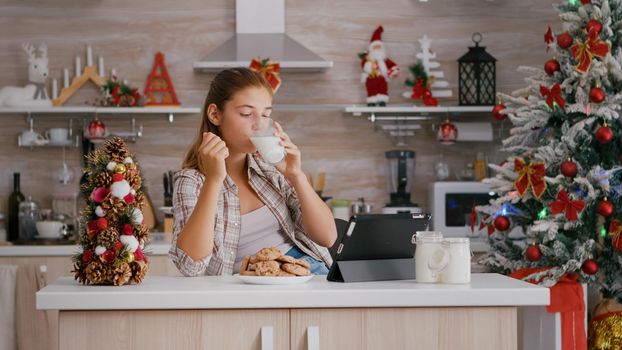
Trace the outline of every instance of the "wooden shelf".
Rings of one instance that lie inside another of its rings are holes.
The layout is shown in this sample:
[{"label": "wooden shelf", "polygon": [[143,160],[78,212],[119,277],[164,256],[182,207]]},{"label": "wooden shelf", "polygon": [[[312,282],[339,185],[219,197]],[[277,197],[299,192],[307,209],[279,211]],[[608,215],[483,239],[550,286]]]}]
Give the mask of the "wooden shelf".
[{"label": "wooden shelf", "polygon": [[45,107],[47,108],[29,107],[0,108],[0,114],[32,113],[45,114],[60,114],[87,113],[110,114],[194,114],[198,114],[202,111],[200,107],[165,107],[108,107],[78,106],[70,106],[66,107]]},{"label": "wooden shelf", "polygon": [[359,116],[365,113],[372,114],[422,114],[445,113],[481,113],[492,112],[493,106],[443,106],[431,107],[407,105],[388,106],[382,107],[379,106],[373,107],[352,105],[345,108],[345,113],[350,113],[355,116]]}]

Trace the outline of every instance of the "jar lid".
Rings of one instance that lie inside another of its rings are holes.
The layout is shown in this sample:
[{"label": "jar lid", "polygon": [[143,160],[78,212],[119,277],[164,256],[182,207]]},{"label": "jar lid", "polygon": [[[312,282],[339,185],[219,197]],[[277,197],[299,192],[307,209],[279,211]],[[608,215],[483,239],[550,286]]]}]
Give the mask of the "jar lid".
[{"label": "jar lid", "polygon": [[470,239],[465,237],[451,237],[449,238],[445,238],[442,243],[445,244],[449,245],[452,244],[470,244]]}]

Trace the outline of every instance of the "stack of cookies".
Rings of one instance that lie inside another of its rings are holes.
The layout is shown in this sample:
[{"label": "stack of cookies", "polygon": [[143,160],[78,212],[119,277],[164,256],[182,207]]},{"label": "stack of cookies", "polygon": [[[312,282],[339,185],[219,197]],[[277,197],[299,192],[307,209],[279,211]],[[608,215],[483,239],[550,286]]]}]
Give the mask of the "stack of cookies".
[{"label": "stack of cookies", "polygon": [[246,256],[241,263],[240,271],[240,275],[253,276],[282,276],[287,277],[302,276],[306,276],[310,274],[310,265],[306,261],[293,258],[293,257],[285,255],[276,247],[268,247],[262,249],[252,256]]}]

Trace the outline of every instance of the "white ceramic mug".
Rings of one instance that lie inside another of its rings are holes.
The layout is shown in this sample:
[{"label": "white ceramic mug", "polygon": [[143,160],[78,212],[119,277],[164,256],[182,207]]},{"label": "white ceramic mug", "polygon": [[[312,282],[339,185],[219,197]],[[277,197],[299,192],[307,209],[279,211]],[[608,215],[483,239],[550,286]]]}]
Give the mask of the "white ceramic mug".
[{"label": "white ceramic mug", "polygon": [[62,144],[67,142],[68,138],[68,129],[64,128],[52,128],[45,132],[45,134],[47,139],[49,139],[51,144]]},{"label": "white ceramic mug", "polygon": [[271,164],[278,164],[284,160],[286,155],[284,146],[280,144],[281,140],[276,136],[274,136],[275,131],[273,119],[261,117],[254,124],[250,139],[257,149],[257,150],[265,161]]},{"label": "white ceramic mug", "polygon": [[66,229],[66,225],[60,221],[39,221],[36,223],[36,227],[38,234],[38,236],[44,238],[60,238],[62,230]]},{"label": "white ceramic mug", "polygon": [[416,236],[415,265],[415,278],[418,283],[436,283],[440,282],[440,277],[439,272],[446,266],[446,262],[442,259],[447,259],[445,256],[445,252],[441,244],[442,242],[442,233],[437,231],[417,231]]},{"label": "white ceramic mug", "polygon": [[20,136],[22,146],[23,145],[32,145],[37,144],[37,142],[43,141],[44,137],[40,134],[32,130],[27,130],[22,132]]}]

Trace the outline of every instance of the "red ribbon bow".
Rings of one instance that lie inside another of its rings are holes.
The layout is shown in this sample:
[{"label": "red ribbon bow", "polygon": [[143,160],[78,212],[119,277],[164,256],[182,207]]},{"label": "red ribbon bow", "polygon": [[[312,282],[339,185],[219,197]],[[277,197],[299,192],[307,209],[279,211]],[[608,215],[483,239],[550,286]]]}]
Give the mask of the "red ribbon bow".
[{"label": "red ribbon bow", "polygon": [[546,102],[550,109],[553,110],[556,102],[560,109],[564,109],[565,101],[561,94],[561,87],[559,83],[555,83],[550,89],[544,86],[540,86],[540,92],[542,96],[546,98]]},{"label": "red ribbon bow", "polygon": [[622,233],[622,222],[616,219],[613,219],[610,224],[608,232],[611,235],[615,237],[621,233]]},{"label": "red ribbon bow", "polygon": [[544,36],[544,40],[547,45],[546,50],[547,53],[549,50],[549,45],[554,42],[554,37],[552,33],[551,27],[549,26],[547,31]]},{"label": "red ribbon bow", "polygon": [[544,177],[546,173],[545,170],[545,164],[542,162],[526,164],[526,162],[519,158],[515,158],[514,172],[518,172],[518,177],[515,181],[515,186],[520,196],[522,197],[530,187],[535,198],[539,199],[545,191],[547,187]]},{"label": "red ribbon bow", "polygon": [[558,214],[564,211],[566,216],[569,220],[574,221],[578,219],[578,213],[582,211],[585,206],[585,202],[582,200],[571,200],[565,190],[560,190],[557,195],[557,200],[551,203],[551,210],[552,214]]},{"label": "red ribbon bow", "polygon": [[250,63],[249,68],[254,71],[260,74],[269,84],[272,88],[273,92],[277,91],[281,84],[281,80],[279,76],[280,67],[279,63],[274,62],[269,59],[253,58]]},{"label": "red ribbon bow", "polygon": [[[561,325],[561,346],[562,350],[587,350],[587,342],[584,322],[585,312],[585,308],[583,292],[583,287],[577,282],[578,274],[564,274],[554,286],[550,287],[550,303],[547,307],[548,313],[560,313]],[[512,272],[509,276],[521,280],[530,275],[539,272],[548,270],[550,268],[522,268]],[[530,283],[537,284],[542,281],[527,280]]]},{"label": "red ribbon bow", "polygon": [[578,61],[578,63],[575,69],[579,72],[584,73],[588,71],[591,66],[593,57],[598,57],[602,58],[610,52],[610,43],[602,41],[599,36],[599,34],[596,30],[592,30],[588,35],[588,39],[584,42],[579,41],[570,48],[574,59]]}]

